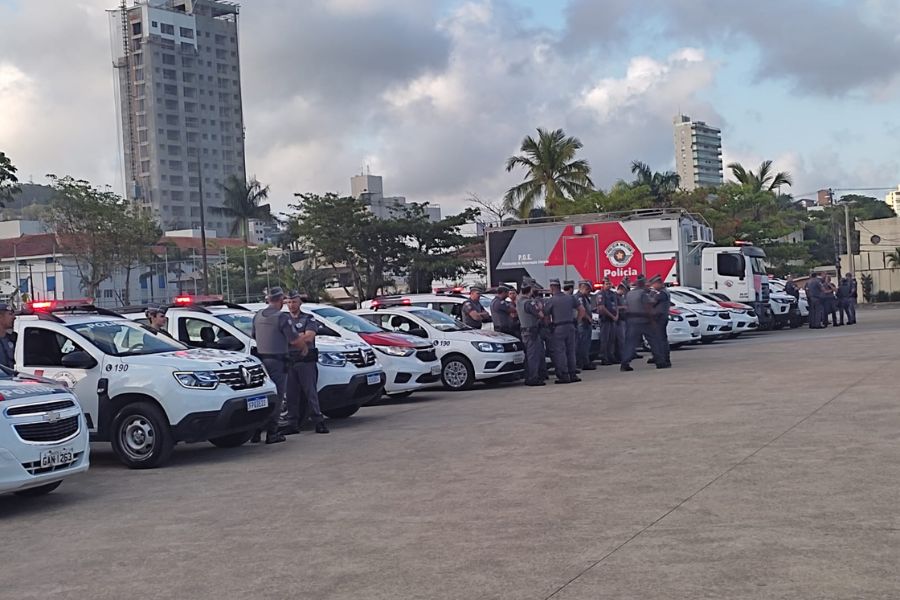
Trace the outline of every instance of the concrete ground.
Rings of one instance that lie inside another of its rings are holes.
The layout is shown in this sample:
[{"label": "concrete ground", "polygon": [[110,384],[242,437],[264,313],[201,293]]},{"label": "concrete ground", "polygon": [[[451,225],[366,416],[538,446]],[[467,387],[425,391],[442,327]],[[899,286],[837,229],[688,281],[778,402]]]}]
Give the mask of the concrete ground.
[{"label": "concrete ground", "polygon": [[0,497],[0,599],[242,598],[379,599],[545,599],[900,598],[900,395],[897,388],[900,345],[900,309],[860,310],[860,325],[820,331],[785,331],[674,352],[674,369],[661,372],[639,363],[630,375],[609,368],[586,374],[584,383],[570,386],[477,388],[465,393],[428,392],[402,403],[370,407],[334,427],[332,435],[301,434],[280,445],[221,450],[205,444],[179,448],[170,467],[151,471],[129,471],[116,463],[107,447],[95,445],[92,470],[41,500]]}]

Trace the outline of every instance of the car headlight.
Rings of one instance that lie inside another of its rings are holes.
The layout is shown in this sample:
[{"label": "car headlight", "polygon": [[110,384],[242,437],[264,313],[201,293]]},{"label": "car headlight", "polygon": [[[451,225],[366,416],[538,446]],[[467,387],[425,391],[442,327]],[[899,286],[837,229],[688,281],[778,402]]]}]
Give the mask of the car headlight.
[{"label": "car headlight", "polygon": [[318,356],[318,363],[323,366],[336,367],[341,367],[345,366],[347,361],[343,354],[336,352],[320,352]]},{"label": "car headlight", "polygon": [[747,313],[747,311],[743,309],[730,309],[732,313],[738,314],[739,315],[743,315]]},{"label": "car headlight", "polygon": [[670,314],[668,318],[670,322],[671,321],[679,322],[684,321],[684,317],[680,315],[674,315]]},{"label": "car headlight", "polygon": [[471,342],[474,347],[478,350],[482,352],[493,352],[495,353],[504,352],[504,348],[502,344],[495,343],[489,342]]},{"label": "car headlight", "polygon": [[393,346],[373,345],[373,348],[387,355],[398,357],[406,357],[410,356],[414,353],[414,349],[410,347]]},{"label": "car headlight", "polygon": [[215,389],[219,382],[218,376],[213,371],[195,371],[193,372],[175,372],[174,376],[182,387],[194,389]]},{"label": "car headlight", "polygon": [[718,311],[710,310],[699,309],[695,311],[695,312],[701,315],[709,317],[718,315]]}]

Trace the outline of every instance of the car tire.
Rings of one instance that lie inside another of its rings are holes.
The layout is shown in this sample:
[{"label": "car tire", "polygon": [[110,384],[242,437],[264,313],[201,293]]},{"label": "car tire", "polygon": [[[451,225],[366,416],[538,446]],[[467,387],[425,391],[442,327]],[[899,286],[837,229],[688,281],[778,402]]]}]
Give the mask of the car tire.
[{"label": "car tire", "polygon": [[322,410],[322,414],[331,419],[343,419],[348,418],[356,413],[361,407],[357,405],[353,405],[327,410]]},{"label": "car tire", "polygon": [[113,419],[111,441],[114,452],[122,463],[132,469],[147,469],[159,467],[168,462],[174,449],[175,442],[167,420],[161,410],[155,405],[148,402],[135,402],[122,407]]},{"label": "car tire", "polygon": [[26,497],[39,497],[48,494],[56,489],[61,485],[62,480],[14,492],[15,496]]},{"label": "car tire", "polygon": [[245,432],[240,432],[209,439],[209,442],[215,446],[221,448],[235,448],[241,446],[250,440],[253,435],[253,431],[247,431]]},{"label": "car tire", "polygon": [[442,358],[442,367],[441,376],[442,382],[445,388],[452,391],[461,391],[469,389],[474,385],[475,379],[474,370],[469,360],[465,357],[461,355],[450,355]]}]

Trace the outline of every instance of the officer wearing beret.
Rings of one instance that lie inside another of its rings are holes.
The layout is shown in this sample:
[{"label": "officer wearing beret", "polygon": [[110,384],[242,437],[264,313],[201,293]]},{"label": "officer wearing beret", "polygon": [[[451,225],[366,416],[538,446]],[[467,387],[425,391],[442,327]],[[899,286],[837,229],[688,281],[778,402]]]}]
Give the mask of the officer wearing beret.
[{"label": "officer wearing beret", "polygon": [[628,317],[626,339],[620,371],[634,371],[630,364],[637,354],[636,349],[645,337],[649,340],[654,359],[659,365],[664,362],[658,354],[658,346],[652,325],[652,301],[646,286],[646,278],[642,275],[638,275],[633,288],[626,294],[625,303]]},{"label": "officer wearing beret", "polygon": [[[671,368],[669,345],[667,337],[667,330],[669,313],[671,306],[671,296],[660,276],[656,275],[650,281],[653,291],[653,305],[652,309],[653,319],[654,339],[657,344],[657,349],[653,355],[661,357],[662,362],[656,364],[657,368]],[[657,359],[651,359],[654,363]]]},{"label": "officer wearing beret", "polygon": [[582,381],[577,375],[576,354],[576,322],[584,317],[584,309],[580,302],[571,294],[564,294],[558,279],[550,279],[550,288],[552,295],[549,302],[553,361],[556,372],[556,384],[566,384]]},{"label": "officer wearing beret", "polygon": [[491,303],[491,319],[494,324],[494,331],[514,335],[514,324],[512,314],[515,308],[507,301],[510,289],[506,286],[502,285],[497,288],[497,292]]},{"label": "officer wearing beret", "polygon": [[9,369],[15,369],[15,348],[17,339],[17,335],[14,330],[15,314],[10,305],[4,302],[0,302],[0,365],[7,367]]}]

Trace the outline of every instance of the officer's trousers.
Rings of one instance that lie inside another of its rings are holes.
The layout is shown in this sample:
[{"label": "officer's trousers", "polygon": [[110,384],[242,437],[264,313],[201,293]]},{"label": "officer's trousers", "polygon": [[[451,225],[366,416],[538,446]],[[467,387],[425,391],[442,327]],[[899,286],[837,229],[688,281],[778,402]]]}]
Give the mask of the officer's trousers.
[{"label": "officer's trousers", "polygon": [[615,363],[617,360],[617,335],[616,337],[617,322],[610,320],[601,320],[600,329],[601,357],[603,363]]},{"label": "officer's trousers", "polygon": [[662,358],[659,354],[659,348],[658,337],[655,332],[655,328],[649,320],[644,318],[632,318],[627,321],[627,329],[625,345],[623,351],[622,365],[627,367],[637,354],[637,349],[642,342],[642,338],[646,337],[648,341],[656,363],[659,364],[663,362]]},{"label": "officer's trousers", "polygon": [[556,373],[557,379],[567,379],[575,376],[577,368],[576,361],[576,328],[574,323],[564,323],[555,325],[552,334],[552,348],[553,362]]},{"label": "officer's trousers", "polygon": [[541,325],[538,330],[541,347],[544,353],[544,358],[540,363],[540,377],[542,380],[548,378],[548,369],[546,360],[548,356],[552,359],[553,353],[552,338],[550,330],[546,325]]},{"label": "officer's trousers", "polygon": [[616,349],[616,360],[613,362],[621,362],[626,354],[625,348],[627,333],[627,320],[621,319],[615,323]]},{"label": "officer's trousers", "polygon": [[847,311],[850,324],[856,323],[856,307],[857,301],[855,297],[851,297],[848,301]]},{"label": "officer's trousers", "polygon": [[662,358],[663,364],[671,364],[669,342],[668,344],[667,333],[668,315],[660,316],[655,319],[655,326],[654,337],[656,342],[657,348],[654,352],[654,357]]},{"label": "officer's trousers", "polygon": [[276,386],[277,397],[272,415],[266,426],[267,433],[273,434],[277,433],[279,420],[280,420],[284,403],[287,380],[286,357],[267,356],[261,358],[265,370]]},{"label": "officer's trousers", "polygon": [[809,300],[809,328],[821,328],[824,313],[821,300],[813,298]]},{"label": "officer's trousers", "polygon": [[525,369],[525,383],[531,384],[543,381],[543,371],[546,371],[546,366],[545,359],[546,353],[544,343],[538,328],[529,329],[525,328],[522,333],[526,356]]},{"label": "officer's trousers", "polygon": [[286,390],[287,418],[288,426],[299,427],[307,415],[315,425],[324,420],[320,409],[317,391],[318,373],[317,363],[313,361],[306,362],[295,362],[289,366]]},{"label": "officer's trousers", "polygon": [[577,350],[576,363],[581,368],[591,365],[591,361],[590,354],[592,338],[592,325],[587,323],[579,323],[577,330]]}]

